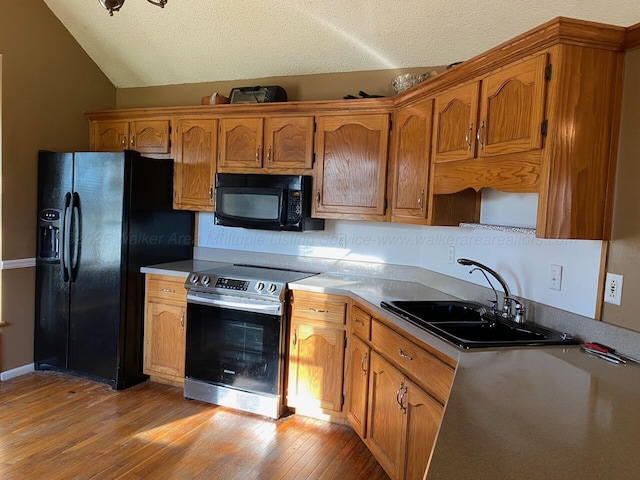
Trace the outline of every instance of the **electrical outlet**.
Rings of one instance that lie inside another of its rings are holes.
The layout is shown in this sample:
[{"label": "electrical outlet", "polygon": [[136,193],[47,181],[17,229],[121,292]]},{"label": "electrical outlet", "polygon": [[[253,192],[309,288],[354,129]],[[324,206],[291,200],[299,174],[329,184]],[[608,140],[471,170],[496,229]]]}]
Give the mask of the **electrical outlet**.
[{"label": "electrical outlet", "polygon": [[606,277],[604,293],[604,301],[611,304],[620,305],[621,301],[623,281],[623,276],[621,275],[611,273],[607,273]]},{"label": "electrical outlet", "polygon": [[337,243],[338,247],[342,249],[346,249],[346,235],[344,234],[338,234],[336,235],[337,239]]},{"label": "electrical outlet", "polygon": [[557,290],[560,291],[562,282],[562,271],[563,267],[561,265],[557,265],[551,264],[549,271],[549,289]]},{"label": "electrical outlet", "polygon": [[455,247],[453,246],[449,246],[448,249],[448,263],[451,264],[455,263]]}]

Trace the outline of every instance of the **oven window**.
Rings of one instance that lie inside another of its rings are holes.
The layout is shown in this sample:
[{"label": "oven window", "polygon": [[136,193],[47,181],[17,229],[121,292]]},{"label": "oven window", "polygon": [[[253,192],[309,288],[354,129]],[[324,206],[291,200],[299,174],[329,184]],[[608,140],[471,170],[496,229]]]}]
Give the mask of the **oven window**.
[{"label": "oven window", "polygon": [[252,313],[194,304],[189,304],[187,319],[187,343],[185,373],[187,377],[251,392],[274,394],[279,394],[280,370],[279,366],[281,338],[281,322],[279,316]]},{"label": "oven window", "polygon": [[230,192],[232,193],[223,193],[220,197],[218,207],[218,212],[226,216],[256,220],[278,220],[280,213],[280,194]]}]

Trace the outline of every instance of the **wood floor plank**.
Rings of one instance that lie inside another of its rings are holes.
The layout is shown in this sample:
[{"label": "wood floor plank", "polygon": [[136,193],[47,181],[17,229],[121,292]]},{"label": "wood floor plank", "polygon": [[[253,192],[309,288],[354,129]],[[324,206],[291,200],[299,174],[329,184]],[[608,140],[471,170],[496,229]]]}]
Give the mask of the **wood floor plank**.
[{"label": "wood floor plank", "polygon": [[352,428],[292,414],[275,421],[258,416],[196,401],[185,401],[180,388],[147,382],[122,391],[114,391],[108,385],[57,372],[35,372],[0,383],[0,476],[3,480],[136,479],[196,480],[201,479],[230,480],[389,480]]}]

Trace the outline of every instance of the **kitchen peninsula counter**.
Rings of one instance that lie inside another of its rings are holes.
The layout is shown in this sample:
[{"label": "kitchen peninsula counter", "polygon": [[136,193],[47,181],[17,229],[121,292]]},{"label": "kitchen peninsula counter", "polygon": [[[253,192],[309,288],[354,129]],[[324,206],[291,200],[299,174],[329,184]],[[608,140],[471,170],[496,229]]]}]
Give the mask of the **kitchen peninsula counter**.
[{"label": "kitchen peninsula counter", "polygon": [[[419,283],[330,273],[325,273],[291,283],[290,289],[349,296],[355,301],[363,303],[379,317],[403,329],[406,333],[439,350],[457,361],[455,376],[425,480],[567,479],[565,478],[637,480],[640,470],[640,458],[637,454],[640,447],[640,366],[632,363],[616,365],[585,354],[578,346],[563,346],[461,350],[379,307],[381,300],[441,300],[457,298]],[[149,266],[145,272],[170,274],[172,266]],[[176,275],[185,275],[196,264],[176,270]],[[196,266],[211,268],[210,261]]]},{"label": "kitchen peninsula counter", "polygon": [[433,453],[426,480],[564,479],[579,476],[584,479],[637,480],[640,470],[640,413],[640,366],[632,363],[616,365],[586,354],[577,346],[564,346],[461,350],[378,307],[381,300],[439,300],[456,298],[417,283],[330,274],[323,274],[292,283],[289,288],[322,293],[349,295],[415,337],[457,360],[455,377]]}]

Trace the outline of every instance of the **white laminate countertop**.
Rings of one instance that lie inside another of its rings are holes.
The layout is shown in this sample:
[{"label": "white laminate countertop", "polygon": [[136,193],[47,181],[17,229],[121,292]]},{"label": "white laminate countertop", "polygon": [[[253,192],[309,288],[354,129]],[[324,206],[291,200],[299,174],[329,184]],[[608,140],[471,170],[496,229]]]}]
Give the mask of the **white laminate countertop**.
[{"label": "white laminate countertop", "polygon": [[[452,387],[425,480],[491,480],[591,479],[639,480],[640,473],[640,364],[615,365],[585,354],[576,346],[565,346],[462,350],[420,329],[379,307],[381,300],[438,300],[455,298],[423,284],[336,274],[321,274],[289,284],[290,289],[350,296],[354,300],[364,303],[378,315],[401,327],[409,334],[438,349],[458,362]],[[176,265],[175,275],[185,275],[195,267],[212,268],[211,261],[202,264]],[[146,267],[142,272],[171,274],[171,267],[164,266]]]}]

